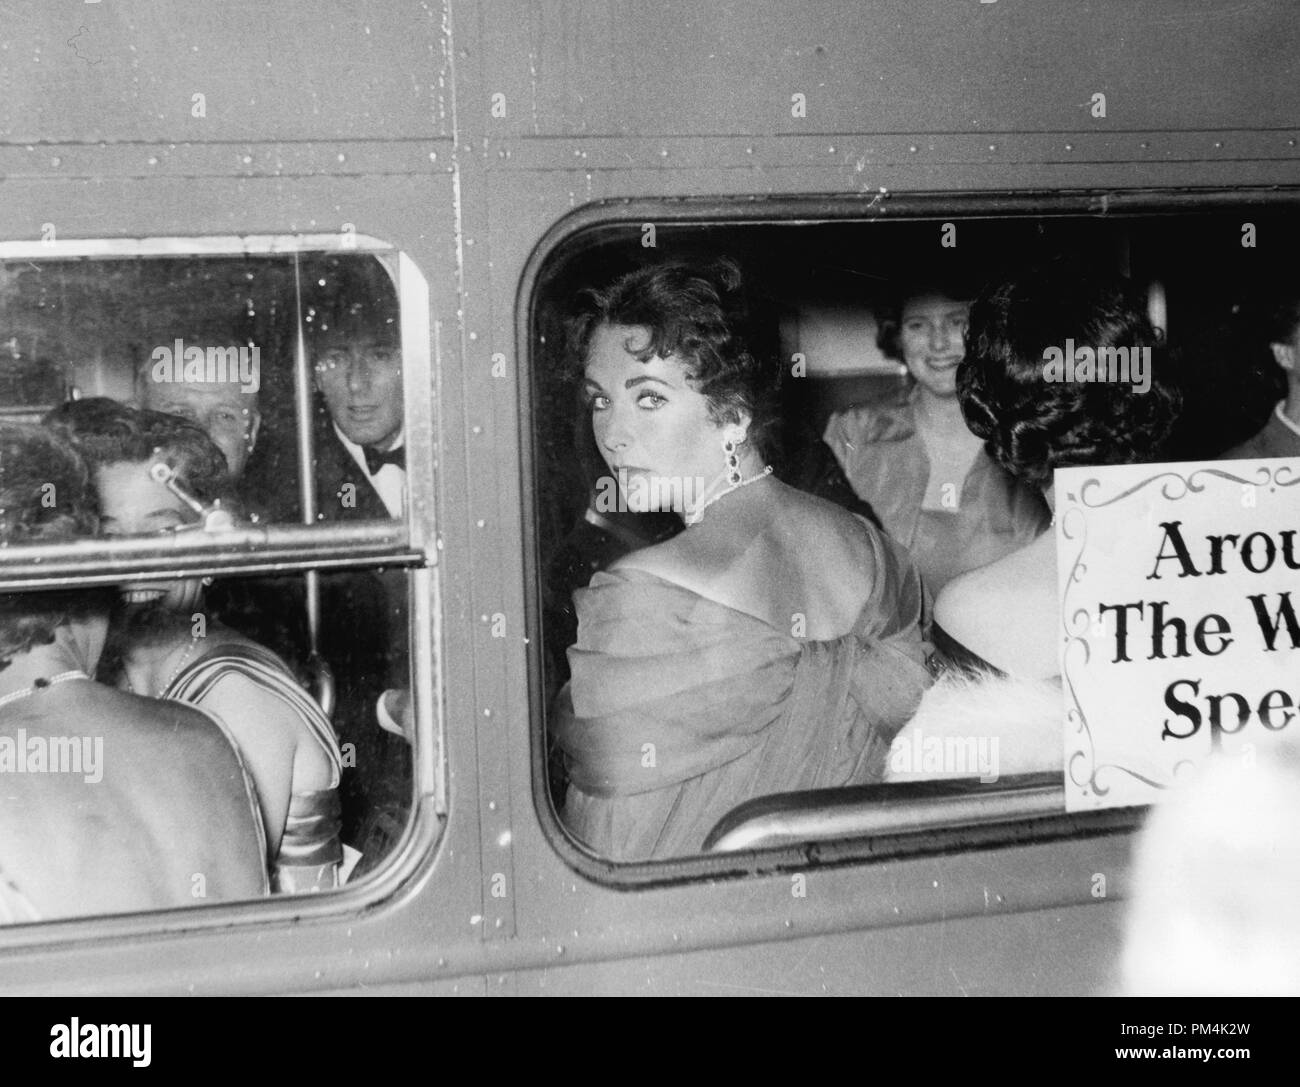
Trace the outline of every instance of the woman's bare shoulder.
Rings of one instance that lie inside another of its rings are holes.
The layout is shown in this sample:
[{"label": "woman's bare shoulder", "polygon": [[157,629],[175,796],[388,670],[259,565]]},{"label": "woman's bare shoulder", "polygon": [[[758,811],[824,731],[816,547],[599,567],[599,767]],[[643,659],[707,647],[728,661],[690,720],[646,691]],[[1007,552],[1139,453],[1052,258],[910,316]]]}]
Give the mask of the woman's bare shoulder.
[{"label": "woman's bare shoulder", "polygon": [[879,545],[878,532],[858,516],[833,503],[782,484],[768,509],[738,531],[727,529],[716,531],[711,524],[689,529],[668,540],[627,554],[609,567],[612,572],[637,570],[668,580],[688,585],[735,568],[737,564],[761,554],[770,560],[795,558],[800,566],[849,563],[857,568],[872,567]]},{"label": "woman's bare shoulder", "polygon": [[615,576],[643,573],[671,582],[682,583],[690,568],[689,558],[681,546],[681,535],[665,541],[632,551],[620,557],[607,567],[606,571]]},{"label": "woman's bare shoulder", "polygon": [[839,548],[857,552],[870,547],[875,530],[862,517],[827,499],[783,485],[781,510],[784,524],[793,527],[795,534],[814,547]]},{"label": "woman's bare shoulder", "polygon": [[204,708],[216,713],[237,733],[251,729],[262,734],[277,733],[286,738],[295,737],[307,727],[297,712],[286,700],[236,669],[227,669],[211,684],[199,704]]},{"label": "woman's bare shoulder", "polygon": [[934,620],[951,637],[1001,670],[1016,676],[1045,677],[1056,676],[1056,627],[1058,616],[1054,552],[1033,544],[988,565],[961,575],[945,585],[934,602]]}]

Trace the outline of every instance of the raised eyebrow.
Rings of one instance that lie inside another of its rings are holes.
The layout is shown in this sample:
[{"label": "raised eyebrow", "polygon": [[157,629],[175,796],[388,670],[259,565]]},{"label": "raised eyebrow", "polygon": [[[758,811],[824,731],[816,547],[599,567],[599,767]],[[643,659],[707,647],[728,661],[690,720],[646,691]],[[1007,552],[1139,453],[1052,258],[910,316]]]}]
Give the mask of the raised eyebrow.
[{"label": "raised eyebrow", "polygon": [[671,383],[661,378],[650,375],[642,375],[628,379],[625,383],[625,388],[630,389],[647,382],[654,382],[668,388],[676,388]]}]

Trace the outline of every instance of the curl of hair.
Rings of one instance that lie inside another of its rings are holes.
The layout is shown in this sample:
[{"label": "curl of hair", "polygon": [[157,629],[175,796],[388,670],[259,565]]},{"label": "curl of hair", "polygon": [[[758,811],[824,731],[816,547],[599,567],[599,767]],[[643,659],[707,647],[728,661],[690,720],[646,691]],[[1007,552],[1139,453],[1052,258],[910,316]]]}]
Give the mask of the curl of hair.
[{"label": "curl of hair", "polygon": [[1265,343],[1290,343],[1300,327],[1300,281],[1291,281],[1279,286],[1275,286],[1267,292],[1264,303],[1263,326]]},{"label": "curl of hair", "polygon": [[606,325],[646,330],[644,335],[630,334],[624,346],[637,361],[675,357],[683,362],[692,387],[708,398],[710,419],[719,424],[736,422],[742,409],[752,417],[747,439],[764,457],[771,456],[778,419],[777,407],[782,370],[777,359],[757,356],[751,349],[751,306],[738,264],[727,257],[710,260],[668,260],[633,271],[603,289],[587,289],[579,294],[578,306],[567,322],[567,378],[580,381],[595,330]]},{"label": "curl of hair", "polygon": [[377,259],[370,255],[353,255],[345,256],[334,255],[305,259],[302,270],[303,329],[309,348],[318,352],[331,344],[371,338],[386,345],[400,346],[400,311],[397,291],[392,279]]},{"label": "curl of hair", "polygon": [[[94,534],[98,514],[86,464],[67,443],[35,426],[0,422],[0,546],[36,544],[67,541]],[[93,612],[106,613],[112,594],[91,590],[0,593],[0,670],[8,666],[13,657],[54,641],[56,630],[71,618]]]},{"label": "curl of hair", "polygon": [[[957,393],[969,429],[984,441],[987,453],[1013,475],[1040,487],[1048,484],[1056,467],[1140,463],[1159,459],[1182,403],[1163,340],[1146,315],[1144,300],[1128,281],[1056,268],[997,285],[981,294],[972,306],[965,356],[957,371]],[[1067,338],[1077,347],[1150,349],[1150,388],[1144,394],[1129,381],[1046,381],[1044,351],[1054,347],[1064,352]]]},{"label": "curl of hair", "polygon": [[177,482],[202,502],[209,503],[219,499],[228,507],[233,494],[233,484],[222,452],[202,428],[180,416],[128,406],[107,398],[93,398],[67,402],[46,415],[45,424],[71,442],[93,471],[109,465],[165,462],[176,474]]}]

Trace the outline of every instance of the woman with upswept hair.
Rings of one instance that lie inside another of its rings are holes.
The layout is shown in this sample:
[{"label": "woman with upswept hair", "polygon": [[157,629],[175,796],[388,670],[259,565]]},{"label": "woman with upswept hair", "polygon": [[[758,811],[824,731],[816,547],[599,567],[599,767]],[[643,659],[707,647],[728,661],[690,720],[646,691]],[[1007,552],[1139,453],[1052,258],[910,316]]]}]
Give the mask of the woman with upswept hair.
[{"label": "woman with upswept hair", "polygon": [[739,269],[731,261],[677,261],[648,266],[584,297],[571,325],[571,360],[586,397],[593,435],[618,493],[630,509],[672,511],[685,522],[684,532],[624,556],[575,593],[579,636],[569,652],[572,680],[559,696],[557,736],[571,776],[562,818],[577,838],[603,857],[631,861],[696,853],[720,817],[743,802],[771,793],[878,781],[889,743],[929,683],[921,631],[923,597],[919,578],[903,550],[859,516],[779,482],[767,467],[780,367],[751,351],[745,333],[749,317]]},{"label": "woman with upswept hair", "polygon": [[[1151,325],[1141,293],[1127,280],[1060,265],[1030,271],[985,291],[972,307],[966,357],[957,372],[957,390],[965,419],[991,458],[1014,477],[1041,490],[1049,506],[1055,509],[1054,471],[1056,467],[1142,463],[1161,460],[1182,401],[1160,333]],[[1059,655],[1061,620],[1057,578],[1056,535],[1050,531],[1004,558],[952,580],[937,597],[932,635],[938,656],[950,666],[898,738],[901,750],[919,736],[930,742],[953,736],[964,742],[997,741],[995,775],[1060,769],[1063,756]],[[1051,348],[1061,349],[1068,341],[1097,353],[1108,348],[1150,349],[1150,369],[1138,382],[1054,380],[1045,367]],[[932,776],[891,766],[890,780]]]},{"label": "woman with upswept hair", "polygon": [[[203,613],[204,579],[184,578],[176,581],[125,585],[113,642],[119,656],[117,681],[124,689],[155,698],[173,699],[198,705],[221,718],[234,736],[256,782],[276,891],[291,892],[336,887],[341,860],[338,789],[342,757],[330,722],[282,660],[266,648]],[[101,507],[100,531],[108,537],[179,533],[201,527],[194,503],[210,508],[230,495],[230,483],[223,454],[201,428],[181,418],[99,399],[68,402],[47,417],[48,424],[68,435],[91,464]]]},{"label": "woman with upswept hair", "polygon": [[[254,789],[233,739],[215,717],[189,706],[140,697],[92,680],[105,640],[113,590],[86,589],[0,593],[0,924],[180,906],[261,896],[268,892],[265,842]],[[0,547],[65,542],[93,534],[97,512],[86,465],[66,444],[34,427],[0,422]]]},{"label": "woman with upswept hair", "polygon": [[[1143,296],[1129,281],[1056,264],[986,290],[972,307],[968,353],[957,374],[958,396],[966,422],[992,459],[1014,477],[1040,490],[1054,511],[1053,469],[1061,466],[1126,464],[1159,461],[1182,401],[1169,366],[1163,338],[1148,319]],[[963,649],[1006,673],[1033,678],[1058,676],[1058,617],[1055,535],[1050,532],[998,561],[955,580],[935,599],[936,637],[959,656]],[[1048,351],[1068,342],[1100,352],[1111,347],[1150,351],[1148,382],[1048,380],[1044,359]]]}]

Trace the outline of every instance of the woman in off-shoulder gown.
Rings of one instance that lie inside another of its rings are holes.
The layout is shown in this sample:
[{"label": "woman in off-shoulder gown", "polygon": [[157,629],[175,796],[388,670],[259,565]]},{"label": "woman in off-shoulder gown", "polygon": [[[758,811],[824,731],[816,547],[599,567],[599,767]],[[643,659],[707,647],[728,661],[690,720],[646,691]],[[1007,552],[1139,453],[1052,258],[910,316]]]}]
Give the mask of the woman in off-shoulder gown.
[{"label": "woman in off-shoulder gown", "polygon": [[697,853],[709,831],[728,811],[750,799],[773,793],[878,782],[893,735],[909,718],[929,681],[920,629],[922,598],[918,576],[892,542],[866,528],[874,554],[877,580],[851,631],[825,640],[800,639],[757,618],[636,568],[596,574],[589,588],[578,591],[579,641],[570,651],[571,681],[563,696],[559,740],[570,759],[571,780],[565,812],[568,827],[598,853],[624,860]]},{"label": "woman in off-shoulder gown", "polygon": [[922,633],[924,598],[919,576],[903,549],[859,517],[774,480],[763,464],[774,374],[746,350],[738,271],[728,261],[703,267],[674,261],[633,273],[603,292],[591,292],[572,328],[572,356],[582,371],[597,443],[630,509],[672,509],[685,519],[686,530],[671,539],[626,556],[575,593],[579,637],[568,653],[572,679],[558,699],[556,732],[570,771],[563,819],[576,838],[604,857],[627,862],[698,853],[711,828],[732,808],[766,794],[880,781],[891,738],[913,712],[930,679]]}]

